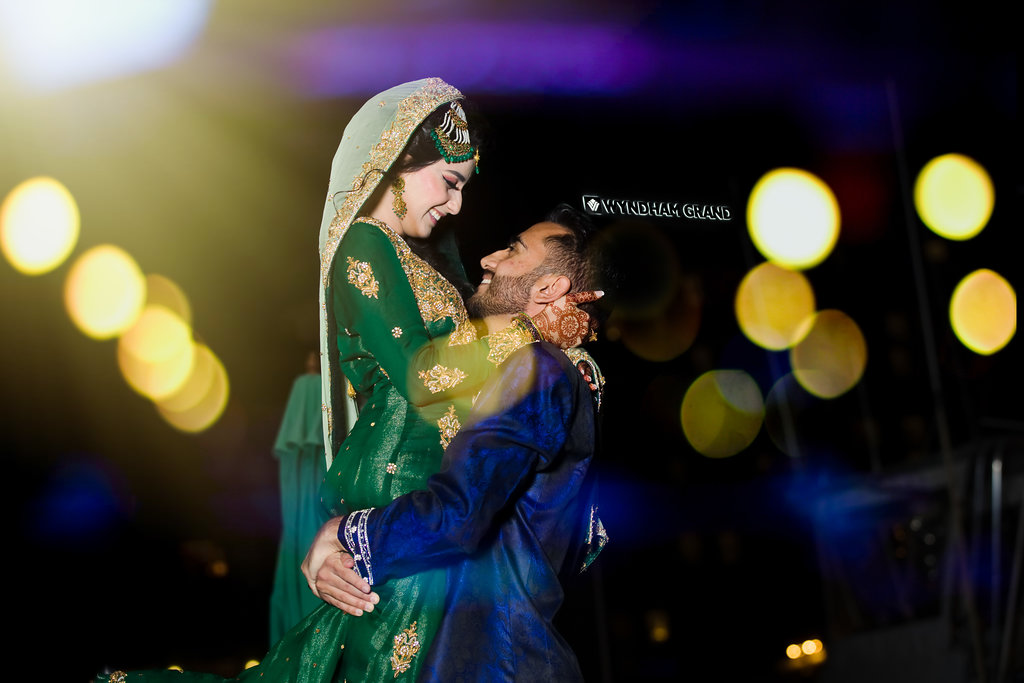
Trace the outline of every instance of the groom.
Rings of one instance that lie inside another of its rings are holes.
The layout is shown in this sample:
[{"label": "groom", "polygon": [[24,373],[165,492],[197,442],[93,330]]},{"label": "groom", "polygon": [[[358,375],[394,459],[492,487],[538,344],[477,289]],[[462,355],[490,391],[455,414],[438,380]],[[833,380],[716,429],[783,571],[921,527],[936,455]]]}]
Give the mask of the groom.
[{"label": "groom", "polygon": [[[546,341],[526,345],[508,357],[478,395],[470,419],[445,451],[442,471],[429,480],[428,489],[401,496],[386,507],[359,511],[329,521],[320,531],[302,567],[313,590],[324,600],[354,615],[373,608],[372,585],[444,564],[448,573],[445,613],[422,668],[422,680],[482,680],[565,681],[582,680],[576,656],[551,623],[564,598],[560,580],[584,569],[607,540],[597,515],[591,468],[596,439],[596,405],[589,385],[563,351]],[[593,290],[592,267],[587,255],[587,227],[584,217],[564,206],[513,239],[508,248],[482,258],[483,280],[467,304],[471,314],[484,319],[492,333],[509,325],[517,311],[532,316],[564,295]],[[579,320],[566,319],[561,321],[570,328]]]}]

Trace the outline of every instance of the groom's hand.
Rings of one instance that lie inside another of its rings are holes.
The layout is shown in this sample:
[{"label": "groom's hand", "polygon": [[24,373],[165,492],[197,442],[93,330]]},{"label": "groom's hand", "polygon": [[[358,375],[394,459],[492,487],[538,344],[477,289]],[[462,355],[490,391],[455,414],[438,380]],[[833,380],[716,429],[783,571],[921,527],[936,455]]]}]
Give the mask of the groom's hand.
[{"label": "groom's hand", "polygon": [[349,554],[345,552],[337,536],[340,518],[334,518],[326,523],[318,532],[301,566],[302,571],[312,592],[319,598],[352,615],[359,616],[365,611],[372,611],[374,606],[379,600],[377,594],[371,592],[369,584],[354,571],[354,562]]}]

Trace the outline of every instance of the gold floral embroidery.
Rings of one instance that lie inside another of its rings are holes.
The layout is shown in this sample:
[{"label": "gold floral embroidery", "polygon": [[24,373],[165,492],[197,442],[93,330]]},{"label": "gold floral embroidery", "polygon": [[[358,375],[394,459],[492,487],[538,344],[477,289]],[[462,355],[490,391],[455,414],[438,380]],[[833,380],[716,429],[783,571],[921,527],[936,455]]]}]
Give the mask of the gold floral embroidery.
[{"label": "gold floral embroidery", "polygon": [[111,673],[108,680],[109,683],[124,683],[126,679],[127,674],[122,671],[116,671]]},{"label": "gold floral embroidery", "polygon": [[410,668],[412,660],[420,649],[420,643],[416,632],[417,622],[414,621],[409,628],[405,629],[398,635],[394,636],[394,642],[393,653],[391,657],[391,664],[394,671],[394,677],[397,678],[399,674],[403,673]]},{"label": "gold floral embroidery", "polygon": [[438,424],[441,438],[440,442],[443,448],[446,449],[461,427],[454,405],[450,405],[446,413],[438,420]]},{"label": "gold floral embroidery", "polygon": [[399,338],[403,335],[403,331],[400,327],[396,326],[396,327],[392,328],[391,332],[393,337],[395,338]]},{"label": "gold floral embroidery", "polygon": [[386,467],[386,469],[387,473],[391,474],[395,474],[397,470],[397,464],[395,463],[389,463]]},{"label": "gold floral embroidery", "polygon": [[441,365],[436,365],[428,371],[419,371],[418,375],[430,392],[434,394],[450,389],[456,386],[466,378],[466,373],[456,367],[450,369]]},{"label": "gold floral embroidery", "polygon": [[372,269],[369,263],[357,261],[351,257],[347,257],[348,269],[348,281],[363,293],[366,297],[378,298],[379,285],[373,275]]},{"label": "gold floral embroidery", "polygon": [[455,331],[450,334],[449,339],[449,346],[456,346],[466,344],[474,341],[478,339],[476,327],[468,320],[459,323]]},{"label": "gold floral embroidery", "polygon": [[413,253],[404,240],[385,226],[377,226],[382,227],[394,246],[404,271],[408,278],[419,308],[422,320],[427,323],[450,317],[457,326],[469,322],[464,304],[455,287],[432,267]]},{"label": "gold floral embroidery", "polygon": [[513,320],[511,325],[489,336],[489,343],[490,347],[487,358],[495,365],[499,365],[516,350],[529,343],[534,341],[534,336],[517,321]]}]

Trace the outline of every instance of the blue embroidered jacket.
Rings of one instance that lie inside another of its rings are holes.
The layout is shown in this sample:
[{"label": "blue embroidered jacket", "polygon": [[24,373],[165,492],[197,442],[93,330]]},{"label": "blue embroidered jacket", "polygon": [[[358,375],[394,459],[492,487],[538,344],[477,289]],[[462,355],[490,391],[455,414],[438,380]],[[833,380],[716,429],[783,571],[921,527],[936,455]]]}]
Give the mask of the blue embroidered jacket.
[{"label": "blue embroidered jacket", "polygon": [[449,567],[445,615],[422,668],[420,680],[455,681],[581,681],[580,668],[571,649],[551,623],[564,598],[559,578],[581,571],[606,539],[596,515],[595,485],[590,471],[595,448],[596,411],[589,387],[563,352],[546,342],[524,346],[509,357],[481,391],[468,422],[446,449],[441,472],[430,478],[427,489],[401,496],[386,507],[352,512],[342,520],[338,538],[357,559],[357,569],[372,585],[439,565]]}]

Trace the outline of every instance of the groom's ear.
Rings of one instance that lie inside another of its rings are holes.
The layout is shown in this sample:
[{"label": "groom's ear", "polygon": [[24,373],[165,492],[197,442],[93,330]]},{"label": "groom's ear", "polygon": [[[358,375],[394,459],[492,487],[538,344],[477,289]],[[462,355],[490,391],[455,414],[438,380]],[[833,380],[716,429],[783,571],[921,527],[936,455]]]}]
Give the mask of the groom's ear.
[{"label": "groom's ear", "polygon": [[542,306],[551,303],[568,294],[571,288],[571,283],[568,277],[563,275],[551,274],[547,274],[539,277],[531,289],[531,301]]}]

